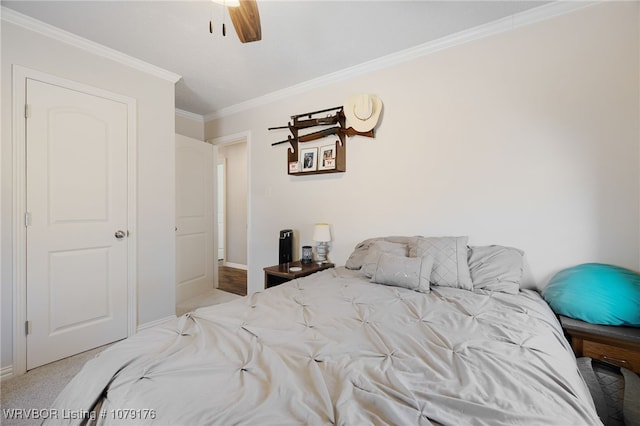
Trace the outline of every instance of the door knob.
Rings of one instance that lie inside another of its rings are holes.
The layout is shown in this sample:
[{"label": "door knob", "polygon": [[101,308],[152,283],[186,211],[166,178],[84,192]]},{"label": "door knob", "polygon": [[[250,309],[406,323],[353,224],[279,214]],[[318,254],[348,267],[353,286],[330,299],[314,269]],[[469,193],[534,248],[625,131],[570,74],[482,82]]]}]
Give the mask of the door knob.
[{"label": "door knob", "polygon": [[126,235],[125,231],[119,230],[114,233],[115,238],[120,239],[124,238]]}]

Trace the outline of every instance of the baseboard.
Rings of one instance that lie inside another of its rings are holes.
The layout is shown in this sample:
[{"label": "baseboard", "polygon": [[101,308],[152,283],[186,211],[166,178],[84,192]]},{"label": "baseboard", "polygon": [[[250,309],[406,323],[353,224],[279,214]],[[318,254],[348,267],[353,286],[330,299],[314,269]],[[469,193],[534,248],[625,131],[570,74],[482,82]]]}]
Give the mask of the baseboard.
[{"label": "baseboard", "polygon": [[223,265],[224,266],[237,269],[247,270],[247,265],[240,264],[229,262],[224,262]]},{"label": "baseboard", "polygon": [[148,322],[144,324],[138,326],[136,330],[136,333],[146,329],[152,328],[156,326],[172,320],[176,318],[176,317],[177,316],[173,315],[172,316],[168,316],[154,321]]},{"label": "baseboard", "polygon": [[8,379],[12,377],[13,377],[13,366],[11,365],[7,366],[0,369],[0,382]]}]

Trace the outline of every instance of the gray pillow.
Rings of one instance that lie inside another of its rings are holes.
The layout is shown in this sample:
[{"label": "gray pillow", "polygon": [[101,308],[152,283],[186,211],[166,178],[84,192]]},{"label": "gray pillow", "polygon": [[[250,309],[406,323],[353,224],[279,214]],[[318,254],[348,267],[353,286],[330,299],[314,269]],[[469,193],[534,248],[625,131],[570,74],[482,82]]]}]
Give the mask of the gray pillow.
[{"label": "gray pillow", "polygon": [[429,257],[410,257],[400,256],[388,253],[382,253],[379,257],[374,274],[371,279],[372,282],[387,285],[400,287],[424,293],[430,293],[429,281],[433,264],[433,258]]},{"label": "gray pillow", "polygon": [[474,289],[494,291],[514,294],[518,293],[523,274],[523,258],[524,252],[516,248],[494,245],[489,246],[481,246],[469,247],[468,263],[471,277]]},{"label": "gray pillow", "polygon": [[375,272],[379,258],[384,253],[388,253],[403,257],[407,257],[408,251],[408,246],[407,244],[391,242],[382,240],[379,240],[372,243],[367,252],[367,254],[362,263],[361,271],[368,277],[371,278]]},{"label": "gray pillow", "polygon": [[416,244],[410,246],[409,257],[432,257],[434,261],[430,280],[432,284],[442,286],[465,289],[466,290],[473,290],[473,285],[471,279],[467,262],[467,245],[468,237],[465,236],[461,237],[424,237],[418,238]]},{"label": "gray pillow", "polygon": [[415,243],[418,237],[396,236],[389,236],[385,237],[378,237],[365,240],[357,244],[345,264],[345,268],[355,270],[361,269],[364,260],[368,253],[370,247],[377,241],[386,241],[396,243],[406,244]]}]

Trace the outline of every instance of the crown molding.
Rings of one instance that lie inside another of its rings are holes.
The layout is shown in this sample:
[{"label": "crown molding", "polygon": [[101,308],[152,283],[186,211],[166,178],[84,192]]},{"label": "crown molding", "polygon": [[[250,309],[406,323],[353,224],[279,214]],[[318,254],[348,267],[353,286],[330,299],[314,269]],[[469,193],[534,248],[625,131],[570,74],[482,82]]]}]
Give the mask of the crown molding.
[{"label": "crown molding", "polygon": [[204,122],[204,116],[184,110],[176,108],[175,110],[176,116],[180,116],[180,117],[196,121],[203,122]]},{"label": "crown molding", "polygon": [[1,6],[1,20],[21,27],[94,54],[114,61],[162,79],[170,81],[174,84],[182,78],[181,76],[118,51],[76,35],[18,12],[5,6]]},{"label": "crown molding", "polygon": [[243,102],[224,108],[204,116],[204,120],[208,121],[221,118],[255,108],[333,84],[376,71],[392,67],[436,52],[509,31],[576,11],[589,6],[600,3],[605,0],[593,1],[556,1],[513,15],[410,48],[406,49],[332,73],[280,90]]}]

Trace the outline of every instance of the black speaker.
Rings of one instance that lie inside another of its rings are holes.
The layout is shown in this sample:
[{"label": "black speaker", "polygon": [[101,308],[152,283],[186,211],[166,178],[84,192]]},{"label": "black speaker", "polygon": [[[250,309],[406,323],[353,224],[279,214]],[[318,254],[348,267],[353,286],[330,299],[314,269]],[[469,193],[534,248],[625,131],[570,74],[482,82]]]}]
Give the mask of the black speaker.
[{"label": "black speaker", "polygon": [[280,230],[279,247],[279,263],[281,264],[288,263],[292,261],[293,246],[293,230],[290,229]]}]

